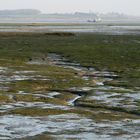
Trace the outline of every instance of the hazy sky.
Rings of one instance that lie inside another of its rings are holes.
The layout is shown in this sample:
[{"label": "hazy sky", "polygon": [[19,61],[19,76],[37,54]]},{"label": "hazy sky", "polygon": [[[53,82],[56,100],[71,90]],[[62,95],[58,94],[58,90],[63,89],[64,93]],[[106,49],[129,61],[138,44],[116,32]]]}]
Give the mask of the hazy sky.
[{"label": "hazy sky", "polygon": [[140,15],[140,0],[0,0],[0,10],[7,9],[29,9],[27,8],[34,9],[38,9],[46,13],[57,13],[55,12],[62,13],[66,12],[68,13],[78,11],[85,12],[89,12],[89,11],[105,13],[110,12],[114,12],[125,13],[131,15]]}]

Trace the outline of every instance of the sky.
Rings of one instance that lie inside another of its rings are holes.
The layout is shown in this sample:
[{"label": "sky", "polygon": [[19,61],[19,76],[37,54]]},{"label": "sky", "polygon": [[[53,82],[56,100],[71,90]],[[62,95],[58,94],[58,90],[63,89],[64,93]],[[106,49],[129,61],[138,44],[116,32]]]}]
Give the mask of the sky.
[{"label": "sky", "polygon": [[36,9],[40,10],[44,13],[63,13],[82,12],[97,12],[102,13],[115,12],[122,13],[130,15],[139,15],[140,17],[140,0],[0,0],[0,10],[9,9]]}]

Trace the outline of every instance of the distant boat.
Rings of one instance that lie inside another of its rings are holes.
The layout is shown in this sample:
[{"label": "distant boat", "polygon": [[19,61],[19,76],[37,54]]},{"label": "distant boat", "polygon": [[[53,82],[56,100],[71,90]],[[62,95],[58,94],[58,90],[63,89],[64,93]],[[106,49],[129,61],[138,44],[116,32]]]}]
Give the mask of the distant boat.
[{"label": "distant boat", "polygon": [[101,20],[101,18],[96,18],[92,20],[87,20],[87,22],[100,22]]}]

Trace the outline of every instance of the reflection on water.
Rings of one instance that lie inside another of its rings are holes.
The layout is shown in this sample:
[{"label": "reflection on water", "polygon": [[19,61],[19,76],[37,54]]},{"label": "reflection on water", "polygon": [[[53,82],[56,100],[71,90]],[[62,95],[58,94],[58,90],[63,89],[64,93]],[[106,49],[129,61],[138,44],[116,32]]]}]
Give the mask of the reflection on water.
[{"label": "reflection on water", "polygon": [[[20,138],[28,136],[33,136],[44,132],[50,134],[58,139],[79,139],[83,140],[86,139],[90,140],[94,138],[95,140],[98,139],[103,139],[107,140],[116,139],[127,139],[132,137],[138,138],[140,133],[139,130],[140,120],[134,121],[136,120],[130,120],[132,121],[127,120],[112,122],[102,121],[104,122],[95,122],[91,119],[86,119],[88,118],[81,117],[75,114],[65,114],[61,115],[57,115],[42,117],[28,117],[20,116],[8,115],[0,117],[0,135],[1,139],[9,139]],[[121,133],[124,133],[123,137],[120,137]],[[128,135],[131,134],[131,137]],[[109,136],[112,135],[111,137]]]},{"label": "reflection on water", "polygon": [[0,32],[86,32],[96,33],[113,34],[140,34],[140,25],[133,26],[133,25],[128,26],[116,25],[118,26],[111,24],[113,25],[105,24],[96,24],[90,23],[92,24],[86,23],[77,23],[77,25],[74,24],[74,23],[70,23],[67,25],[68,24],[56,25],[38,25],[34,26],[32,25],[28,26],[28,24],[26,25],[21,25],[9,26],[5,26],[1,25],[0,28]]}]

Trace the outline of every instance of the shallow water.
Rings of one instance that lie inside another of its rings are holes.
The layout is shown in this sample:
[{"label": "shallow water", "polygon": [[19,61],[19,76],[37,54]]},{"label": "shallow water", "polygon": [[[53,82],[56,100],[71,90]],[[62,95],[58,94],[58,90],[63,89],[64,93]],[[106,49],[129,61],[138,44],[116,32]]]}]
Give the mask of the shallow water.
[{"label": "shallow water", "polygon": [[[6,84],[8,87],[8,83],[29,80],[35,81],[40,80],[49,80],[41,74],[36,74],[40,72],[29,70],[17,70],[13,68],[4,67],[0,67],[0,86],[5,88],[6,92],[0,94],[6,97],[0,103],[0,113],[4,113],[0,117],[0,139],[17,139],[29,137],[35,137],[38,135],[42,136],[44,134],[48,135],[56,139],[73,139],[90,140],[94,139],[101,140],[105,139],[106,140],[118,139],[122,140],[133,139],[139,139],[140,135],[140,120],[138,115],[129,113],[124,110],[124,112],[118,110],[116,111],[106,107],[119,107],[131,111],[135,110],[137,112],[139,109],[139,103],[137,102],[139,99],[139,89],[136,90],[132,88],[121,87],[117,86],[110,86],[106,84],[106,81],[114,81],[115,78],[119,76],[113,72],[103,71],[98,71],[93,68],[89,68],[83,67],[78,64],[70,62],[62,56],[55,54],[49,54],[47,60],[42,62],[39,58],[26,63],[31,64],[42,65],[49,65],[53,66],[62,67],[66,69],[71,69],[77,72],[77,76],[90,81],[94,80],[92,85],[86,85],[82,87],[72,87],[64,91],[45,91],[38,91],[29,93],[23,90],[20,90],[15,93],[9,92],[7,87],[2,84]],[[35,109],[38,108],[43,111],[42,115],[38,115],[38,111],[30,115],[25,112],[20,112],[13,114],[9,114],[10,111],[14,111],[16,109],[31,109]],[[55,114],[51,113],[51,109],[57,111],[68,111],[64,113],[62,112]],[[97,109],[93,108],[98,105],[102,105],[102,107]],[[29,100],[29,98],[33,99],[36,101]],[[81,106],[78,106],[78,103],[81,103]],[[83,74],[79,74],[82,70]],[[66,101],[61,103],[62,100]],[[46,116],[45,113],[49,113]]]},{"label": "shallow water", "polygon": [[84,22],[82,23],[77,23],[78,25],[73,24],[75,23],[68,23],[71,25],[65,25],[64,23],[64,26],[59,24],[55,26],[56,25],[46,25],[40,26],[42,25],[34,26],[36,27],[30,25],[30,26],[23,25],[21,26],[20,24],[16,26],[5,26],[1,25],[0,28],[0,32],[74,32],[91,33],[98,33],[118,35],[127,34],[140,34],[139,29],[140,31],[140,25],[130,25],[132,24],[125,26],[127,25],[117,25],[110,23],[101,23],[97,24],[93,23],[89,24],[89,23]]},{"label": "shallow water", "polygon": [[[1,127],[0,131],[0,135],[2,139],[8,139],[21,138],[27,136],[33,136],[44,132],[47,133],[51,134],[54,138],[59,139],[73,139],[71,138],[84,140],[85,139],[108,139],[106,140],[115,139],[131,139],[132,137],[137,138],[139,138],[140,132],[139,133],[139,128],[140,120],[134,121],[136,120],[127,120],[112,122],[105,121],[101,122],[95,122],[91,119],[88,119],[84,117],[79,116],[75,114],[68,114],[64,115],[56,115],[44,117],[28,117],[20,116],[8,115],[0,117],[0,127]],[[122,132],[123,136],[120,136]]]}]

